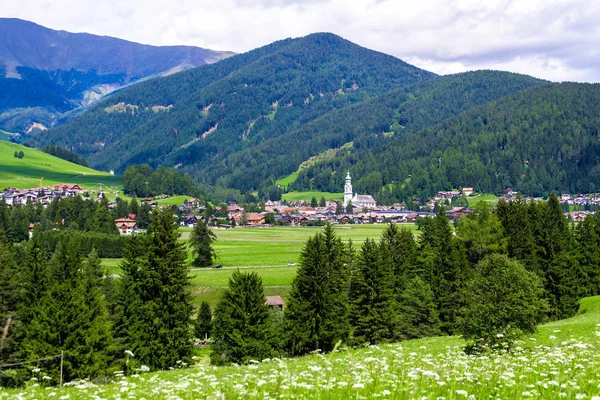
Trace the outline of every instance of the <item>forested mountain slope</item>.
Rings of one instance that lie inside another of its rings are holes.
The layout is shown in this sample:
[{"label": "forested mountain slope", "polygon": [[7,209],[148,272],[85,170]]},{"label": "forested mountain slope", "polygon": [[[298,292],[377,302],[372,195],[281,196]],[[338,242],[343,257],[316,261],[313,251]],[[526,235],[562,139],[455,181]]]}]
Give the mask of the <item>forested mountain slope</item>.
[{"label": "forested mountain slope", "polygon": [[72,33],[49,29],[28,21],[11,18],[0,18],[0,116],[0,126],[10,131],[26,132],[34,122],[47,127],[59,121],[62,115],[78,107],[90,104],[105,94],[121,87],[146,78],[175,72],[217,61],[233,54],[188,46],[150,46],[114,38],[81,33]]},{"label": "forested mountain slope", "polygon": [[[306,191],[312,184],[313,188],[337,192],[343,186],[345,171],[360,159],[363,150],[380,145],[387,146],[422,129],[454,116],[464,111],[521,90],[544,82],[529,76],[497,71],[476,71],[461,74],[437,77],[428,81],[391,91],[343,109],[331,112],[297,129],[293,129],[278,137],[231,155],[222,162],[211,165],[197,173],[197,178],[246,190],[270,184],[276,179],[294,172],[302,162],[327,150],[339,149],[345,144],[352,142],[351,153],[357,157],[350,163],[343,157],[336,158],[334,162],[320,165],[301,175],[293,188]],[[366,174],[356,173],[355,177],[361,190],[366,190]],[[383,166],[378,172],[385,174],[389,166]],[[349,150],[347,144],[342,152],[338,152],[338,156]]]},{"label": "forested mountain slope", "polygon": [[[200,177],[201,172],[233,154],[297,129],[325,114],[390,90],[428,80],[436,76],[393,57],[363,48],[332,34],[314,34],[301,38],[283,40],[245,54],[232,57],[217,63],[137,85],[112,96],[69,123],[35,137],[33,143],[39,145],[49,143],[64,146],[84,156],[97,168],[123,170],[127,165],[144,162],[154,166],[161,164],[180,167]],[[302,142],[292,144],[302,148]],[[255,161],[245,160],[249,165]],[[288,148],[293,153],[297,148]]]},{"label": "forested mountain slope", "polygon": [[311,182],[315,188],[327,190],[332,183],[328,178],[332,169],[350,167],[351,174],[357,178],[356,187],[358,191],[376,194],[380,201],[391,202],[405,199],[412,195],[431,196],[438,190],[472,186],[478,191],[501,194],[505,188],[510,187],[529,195],[542,196],[553,190],[561,192],[594,192],[600,190],[600,85],[576,83],[548,83],[517,92],[476,108],[410,135],[399,135],[388,139],[380,136],[356,143],[352,151],[341,154],[335,159],[314,166],[300,173],[299,182]]}]

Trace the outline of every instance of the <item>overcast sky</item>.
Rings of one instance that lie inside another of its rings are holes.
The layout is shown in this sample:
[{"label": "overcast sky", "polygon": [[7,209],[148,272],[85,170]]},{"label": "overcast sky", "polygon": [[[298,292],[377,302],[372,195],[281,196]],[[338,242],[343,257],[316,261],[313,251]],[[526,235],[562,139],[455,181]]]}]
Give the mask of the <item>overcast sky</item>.
[{"label": "overcast sky", "polygon": [[600,82],[600,1],[594,0],[278,0],[0,0],[0,16],[22,18],[55,29],[112,36],[143,43],[158,45],[186,44],[219,50],[243,52],[283,38],[301,36],[314,32],[332,32],[363,46],[396,56],[410,63],[439,74],[445,74],[477,69],[497,69],[523,73],[555,81],[575,81]]}]

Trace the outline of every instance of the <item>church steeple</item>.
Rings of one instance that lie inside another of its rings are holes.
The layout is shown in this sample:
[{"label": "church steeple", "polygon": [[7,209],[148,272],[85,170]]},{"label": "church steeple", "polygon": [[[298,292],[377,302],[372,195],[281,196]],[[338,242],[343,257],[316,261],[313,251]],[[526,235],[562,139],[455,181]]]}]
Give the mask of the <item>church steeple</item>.
[{"label": "church steeple", "polygon": [[352,201],[353,195],[353,190],[351,181],[351,177],[349,171],[348,172],[346,178],[344,189],[344,207],[348,207],[346,206]]}]

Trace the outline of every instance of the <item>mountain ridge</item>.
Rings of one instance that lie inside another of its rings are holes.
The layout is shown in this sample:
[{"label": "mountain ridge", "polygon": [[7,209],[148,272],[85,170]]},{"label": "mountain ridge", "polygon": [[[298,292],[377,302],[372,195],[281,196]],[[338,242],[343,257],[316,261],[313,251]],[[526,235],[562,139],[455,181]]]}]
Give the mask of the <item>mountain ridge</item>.
[{"label": "mountain ridge", "polygon": [[0,83],[5,88],[0,95],[0,127],[7,130],[24,132],[35,122],[48,127],[59,122],[64,114],[93,103],[108,93],[127,85],[153,77],[169,74],[220,60],[234,54],[189,46],[155,46],[136,43],[108,36],[99,36],[86,33],[73,33],[46,28],[32,22],[14,18],[0,18]]}]

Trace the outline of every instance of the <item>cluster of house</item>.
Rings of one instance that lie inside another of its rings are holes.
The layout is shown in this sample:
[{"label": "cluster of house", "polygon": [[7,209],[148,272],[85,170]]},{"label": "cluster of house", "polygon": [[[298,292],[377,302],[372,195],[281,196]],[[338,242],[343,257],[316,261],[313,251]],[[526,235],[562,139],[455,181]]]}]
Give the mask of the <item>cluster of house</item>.
[{"label": "cluster of house", "polygon": [[45,187],[29,189],[5,188],[3,192],[0,193],[0,201],[4,201],[8,205],[25,205],[29,202],[34,203],[40,203],[45,206],[57,198],[66,198],[80,195],[83,193],[83,189],[80,185],[74,184],[58,184],[51,187]]}]

